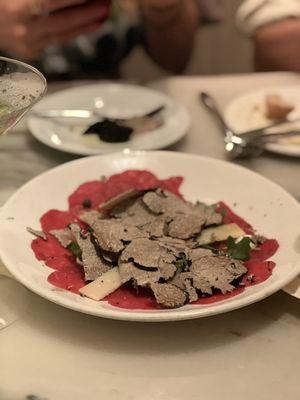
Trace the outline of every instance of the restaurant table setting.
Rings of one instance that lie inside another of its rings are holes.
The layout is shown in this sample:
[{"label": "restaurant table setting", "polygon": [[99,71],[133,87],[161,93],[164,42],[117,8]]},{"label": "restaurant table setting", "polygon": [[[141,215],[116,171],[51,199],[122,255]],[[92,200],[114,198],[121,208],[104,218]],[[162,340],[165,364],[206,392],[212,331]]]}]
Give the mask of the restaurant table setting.
[{"label": "restaurant table setting", "polygon": [[[114,399],[198,399],[203,396],[209,399],[227,399],[294,400],[297,396],[299,361],[300,319],[298,274],[300,270],[300,183],[300,143],[297,122],[297,89],[300,84],[299,75],[291,73],[267,73],[236,75],[172,77],[150,83],[147,87],[111,82],[82,82],[49,84],[48,93],[18,125],[0,138],[0,222],[0,361],[0,400],[72,400],[101,398]],[[163,189],[176,177],[183,176],[180,189],[187,200],[210,203],[223,200],[267,237],[278,239],[279,249],[274,258],[277,264],[269,280],[248,287],[237,296],[212,304],[187,304],[180,308],[147,310],[128,310],[82,297],[50,285],[47,279],[50,269],[42,268],[30,248],[32,239],[26,228],[39,229],[39,218],[51,208],[67,210],[66,198],[83,182],[100,180],[105,188],[107,178],[127,170],[151,171]],[[260,114],[265,97],[278,94],[293,105],[289,125],[284,130],[280,123],[267,120]],[[104,123],[116,135],[113,141],[93,131]],[[267,132],[270,124],[276,131]],[[83,134],[91,127],[92,134]]]}]

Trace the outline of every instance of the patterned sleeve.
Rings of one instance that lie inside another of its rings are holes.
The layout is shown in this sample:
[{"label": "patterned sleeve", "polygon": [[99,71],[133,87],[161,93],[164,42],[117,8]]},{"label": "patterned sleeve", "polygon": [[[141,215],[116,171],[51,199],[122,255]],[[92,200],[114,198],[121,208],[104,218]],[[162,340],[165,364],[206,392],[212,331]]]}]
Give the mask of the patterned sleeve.
[{"label": "patterned sleeve", "polygon": [[242,32],[250,36],[260,27],[287,18],[300,18],[300,0],[245,0],[239,8],[236,17],[236,21],[239,28]]}]

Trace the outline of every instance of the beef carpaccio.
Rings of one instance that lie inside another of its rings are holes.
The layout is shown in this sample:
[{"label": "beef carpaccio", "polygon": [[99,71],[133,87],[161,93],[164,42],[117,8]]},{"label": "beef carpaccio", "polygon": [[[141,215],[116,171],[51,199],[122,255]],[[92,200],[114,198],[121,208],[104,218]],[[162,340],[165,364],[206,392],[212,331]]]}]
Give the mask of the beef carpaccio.
[{"label": "beef carpaccio", "polygon": [[32,249],[37,259],[43,262],[54,271],[47,278],[52,285],[98,301],[104,300],[117,307],[129,309],[149,309],[181,307],[186,304],[206,304],[221,301],[241,293],[248,286],[260,283],[269,278],[276,263],[268,260],[278,250],[278,242],[274,239],[268,239],[255,232],[254,228],[221,201],[211,205],[200,202],[192,203],[185,199],[180,192],[183,177],[173,177],[161,180],[149,171],[129,170],[109,177],[84,183],[69,196],[69,209],[65,211],[51,209],[41,217],[41,231],[27,228],[36,237],[32,242]]}]

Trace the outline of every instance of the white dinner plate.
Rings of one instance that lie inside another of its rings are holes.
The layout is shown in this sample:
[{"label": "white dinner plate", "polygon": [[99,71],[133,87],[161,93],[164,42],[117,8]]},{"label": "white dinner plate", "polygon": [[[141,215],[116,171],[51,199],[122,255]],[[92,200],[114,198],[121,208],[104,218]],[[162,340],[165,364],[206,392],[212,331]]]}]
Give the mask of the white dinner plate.
[{"label": "white dinner plate", "polygon": [[[141,321],[164,321],[190,319],[226,312],[255,302],[268,296],[286,285],[300,272],[299,247],[299,225],[295,222],[300,220],[300,204],[280,187],[263,177],[251,171],[233,164],[200,156],[169,152],[137,152],[127,154],[119,153],[85,158],[70,162],[55,168],[37,177],[25,185],[12,196],[3,208],[0,215],[0,256],[11,273],[23,284],[36,293],[60,305],[82,312],[108,318]],[[52,270],[37,261],[30,247],[32,236],[26,230],[27,226],[38,228],[41,215],[51,208],[67,209],[67,198],[81,183],[97,179],[103,174],[108,176],[128,169],[148,169],[161,178],[180,175],[184,177],[182,191],[185,197],[192,201],[198,200],[212,202],[223,200],[257,229],[259,233],[278,240],[280,246],[278,252],[271,258],[277,263],[272,275],[266,282],[248,288],[242,293],[227,300],[208,305],[186,305],[178,309],[160,310],[129,310],[116,308],[103,301],[97,302],[63,290],[56,290],[46,280]]]},{"label": "white dinner plate", "polygon": [[83,155],[93,155],[121,151],[126,148],[132,150],[153,150],[167,147],[181,139],[187,133],[190,123],[190,119],[186,109],[167,96],[155,90],[140,86],[115,83],[98,83],[64,90],[47,96],[33,109],[37,110],[58,109],[92,109],[96,107],[103,117],[118,118],[125,118],[144,115],[160,106],[165,104],[165,109],[161,114],[164,120],[164,124],[155,130],[134,134],[126,143],[109,143],[101,141],[96,135],[82,135],[83,131],[93,122],[79,119],[43,119],[29,114],[28,121],[28,127],[35,138],[50,147],[69,153]]},{"label": "white dinner plate", "polygon": [[296,298],[300,299],[300,276],[299,274],[296,278],[285,287],[283,289],[285,292]]},{"label": "white dinner plate", "polygon": [[[273,94],[279,95],[283,99],[295,107],[293,111],[289,114],[288,119],[293,120],[300,117],[300,86],[298,85],[288,86],[272,86],[249,92],[235,98],[229,103],[224,112],[225,119],[230,127],[238,133],[241,133],[245,131],[263,127],[270,125],[272,121],[266,118],[264,114],[264,105],[266,95]],[[277,153],[286,155],[300,157],[300,137],[281,140],[280,143],[270,143],[265,146],[267,150]],[[290,127],[300,131],[300,121],[290,126]]]}]

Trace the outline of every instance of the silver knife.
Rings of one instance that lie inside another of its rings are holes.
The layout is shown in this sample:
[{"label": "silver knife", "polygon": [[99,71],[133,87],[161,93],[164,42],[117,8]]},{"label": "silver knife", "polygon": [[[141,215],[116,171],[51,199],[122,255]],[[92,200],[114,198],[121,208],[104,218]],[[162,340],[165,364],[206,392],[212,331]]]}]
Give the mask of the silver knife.
[{"label": "silver knife", "polygon": [[[30,113],[31,116],[42,118],[81,118],[85,119],[90,118],[98,118],[103,119],[106,117],[96,110],[98,109],[91,110],[83,109],[66,109],[58,110],[50,109],[48,110],[32,110]],[[109,119],[122,122],[123,121],[135,120],[146,117],[150,118],[155,116],[165,109],[165,105],[162,105],[144,115],[140,116],[135,116],[127,118],[109,118]]]},{"label": "silver knife", "polygon": [[60,117],[67,118],[85,118],[83,119],[94,117],[102,117],[97,113],[91,110],[69,109],[65,109],[63,110],[34,110],[30,112],[30,115],[35,117],[42,118],[62,118]]}]

